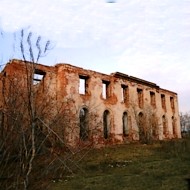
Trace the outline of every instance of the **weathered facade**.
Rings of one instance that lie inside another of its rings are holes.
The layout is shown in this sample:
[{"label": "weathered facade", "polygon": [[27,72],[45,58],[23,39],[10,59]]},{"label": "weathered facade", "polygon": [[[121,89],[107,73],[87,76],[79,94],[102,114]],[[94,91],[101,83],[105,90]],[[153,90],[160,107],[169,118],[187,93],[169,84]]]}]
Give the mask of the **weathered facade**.
[{"label": "weathered facade", "polygon": [[[79,143],[92,143],[96,146],[107,144],[125,143],[127,141],[141,140],[145,136],[148,138],[152,138],[161,140],[181,137],[178,105],[178,98],[176,93],[168,90],[163,89],[153,83],[118,72],[108,75],[93,71],[77,67],[67,64],[58,64],[53,67],[33,63],[32,79],[36,109],[36,113],[40,115],[39,118],[45,123],[51,123],[51,120],[57,118],[58,122],[53,126],[53,130],[69,144],[75,146]],[[2,110],[4,106],[2,92],[9,86],[14,84],[6,81],[17,81],[16,88],[20,91],[24,91],[27,85],[26,78],[27,73],[26,64],[32,65],[19,60],[12,60],[7,65],[1,74],[1,81],[0,85],[1,91],[1,100],[0,105]]]}]

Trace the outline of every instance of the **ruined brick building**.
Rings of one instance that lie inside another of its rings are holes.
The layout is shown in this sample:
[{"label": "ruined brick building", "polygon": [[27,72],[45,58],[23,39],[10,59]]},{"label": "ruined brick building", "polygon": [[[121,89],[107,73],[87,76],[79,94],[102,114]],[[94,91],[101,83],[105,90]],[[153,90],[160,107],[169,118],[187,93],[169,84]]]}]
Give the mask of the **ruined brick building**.
[{"label": "ruined brick building", "polygon": [[[51,127],[68,143],[73,146],[80,142],[92,142],[96,145],[108,143],[123,143],[130,141],[141,139],[141,135],[147,134],[155,139],[164,140],[162,139],[180,138],[181,136],[177,93],[163,89],[154,83],[150,82],[118,72],[113,73],[109,75],[85,69],[67,64],[58,64],[54,66],[47,66],[39,64],[34,64],[32,75],[33,80],[32,83],[34,92],[33,94],[36,108],[35,112],[39,119],[44,121],[39,126],[44,129],[43,123]],[[3,99],[15,93],[24,101],[25,97],[23,92],[26,91],[26,76],[28,71],[26,65],[32,64],[17,60],[11,60],[1,73],[1,80],[0,84],[1,92],[1,99],[0,103],[1,109],[5,111],[5,107]],[[51,120],[56,121],[52,126]],[[14,84],[14,88],[9,87]]]}]

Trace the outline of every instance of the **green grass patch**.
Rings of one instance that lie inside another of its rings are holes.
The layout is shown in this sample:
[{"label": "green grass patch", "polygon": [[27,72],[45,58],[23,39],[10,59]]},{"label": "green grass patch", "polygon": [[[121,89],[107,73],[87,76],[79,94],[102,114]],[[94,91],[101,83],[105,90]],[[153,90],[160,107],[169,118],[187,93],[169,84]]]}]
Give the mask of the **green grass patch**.
[{"label": "green grass patch", "polygon": [[52,190],[80,190],[78,189],[87,190],[151,190],[187,190],[187,183],[184,178],[190,177],[190,140],[188,139],[182,140],[158,142],[152,145],[133,144],[129,144],[117,146],[91,150],[81,162],[80,165],[81,170],[78,170],[74,175],[65,177],[60,181],[52,182]]}]

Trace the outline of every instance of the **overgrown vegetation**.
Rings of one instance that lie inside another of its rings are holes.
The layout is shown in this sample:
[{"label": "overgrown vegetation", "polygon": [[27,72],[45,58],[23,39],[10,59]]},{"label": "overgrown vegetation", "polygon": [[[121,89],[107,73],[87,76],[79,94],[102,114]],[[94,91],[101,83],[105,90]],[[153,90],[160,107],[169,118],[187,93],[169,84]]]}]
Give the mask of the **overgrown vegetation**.
[{"label": "overgrown vegetation", "polygon": [[139,141],[144,144],[152,144],[153,142],[154,141],[159,139],[159,121],[158,117],[156,113],[156,110],[151,107],[152,106],[146,105],[144,106],[143,111],[139,109],[135,102],[131,102],[131,108],[133,112],[136,123],[139,130],[140,131],[135,131],[135,133],[138,133]]},{"label": "overgrown vegetation", "polygon": [[[0,88],[1,92],[0,107],[0,189],[7,190],[11,189],[26,190],[30,189],[34,190],[41,189],[47,189],[52,178],[60,178],[68,173],[73,173],[73,169],[78,168],[78,160],[82,159],[80,152],[82,149],[79,144],[74,151],[65,143],[63,135],[65,127],[66,125],[69,130],[71,119],[65,113],[70,110],[65,108],[63,113],[63,106],[59,104],[56,108],[52,109],[54,102],[54,97],[48,95],[49,86],[51,86],[51,81],[45,85],[48,87],[42,91],[46,96],[45,97],[40,94],[40,90],[42,90],[35,79],[35,74],[39,74],[40,71],[36,69],[36,62],[50,50],[50,41],[43,41],[41,36],[36,36],[31,32],[22,30],[20,33],[18,49],[22,57],[22,63],[23,73],[14,73],[14,68],[10,76],[4,69],[0,75]],[[70,102],[68,99],[67,101],[68,105]]]},{"label": "overgrown vegetation", "polygon": [[181,128],[182,136],[185,137],[189,136],[190,138],[190,112],[182,113],[181,111],[180,116],[180,120]]},{"label": "overgrown vegetation", "polygon": [[[44,97],[39,105],[36,102],[36,96],[37,92],[33,81],[35,73],[35,64],[49,49],[49,41],[42,43],[40,36],[32,38],[32,32],[26,33],[22,30],[20,34],[19,48],[23,59],[24,66],[26,70],[26,77],[24,77],[26,90],[21,90],[23,84],[19,77],[13,74],[10,78],[6,77],[6,73],[2,73],[1,77],[2,91],[2,104],[0,108],[0,189],[22,189],[26,190],[31,189],[47,189],[52,181],[52,189],[155,189],[185,189],[185,183],[184,178],[189,175],[188,164],[189,166],[190,144],[188,140],[184,140],[164,142],[157,143],[151,146],[138,144],[133,144],[104,148],[97,150],[92,150],[91,143],[81,147],[79,143],[74,151],[65,144],[63,136],[60,136],[61,132],[55,130],[56,126],[66,126],[69,128],[70,119],[65,113],[70,110],[62,109],[60,104],[54,111],[54,115],[52,118],[50,112],[53,102],[51,98]],[[151,144],[157,135],[157,118],[151,110],[147,108],[143,114],[134,109],[136,120],[139,129],[138,134],[142,143]],[[80,116],[81,129],[80,134],[81,139],[84,140],[88,137],[88,127],[85,118],[85,108]],[[89,112],[93,121],[98,126],[94,113]],[[52,119],[48,122],[45,121],[47,117]],[[97,128],[91,132],[97,133]],[[62,183],[56,183],[62,180]]]},{"label": "overgrown vegetation", "polygon": [[96,190],[100,189],[109,190],[114,190],[118,189],[125,190],[175,190],[188,190],[187,183],[185,179],[190,177],[190,139],[180,139],[182,140],[163,141],[157,142],[152,145],[144,145],[137,143],[104,148],[96,150],[91,150],[81,163],[80,166],[82,170],[78,170],[75,175],[70,176],[66,176],[63,178],[58,180],[52,181],[52,190],[76,190],[80,189],[87,190]]}]

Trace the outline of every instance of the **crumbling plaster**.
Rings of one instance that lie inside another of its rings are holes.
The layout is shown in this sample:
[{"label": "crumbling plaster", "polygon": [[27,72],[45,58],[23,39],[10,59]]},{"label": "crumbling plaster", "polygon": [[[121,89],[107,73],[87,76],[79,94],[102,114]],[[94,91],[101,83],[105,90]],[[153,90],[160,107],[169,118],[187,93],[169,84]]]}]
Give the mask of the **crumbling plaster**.
[{"label": "crumbling plaster", "polygon": [[[46,73],[43,79],[36,87],[37,88],[36,101],[39,106],[44,100],[49,98],[51,102],[51,109],[49,108],[49,112],[53,115],[57,113],[56,108],[61,107],[63,116],[68,118],[64,121],[64,126],[59,126],[59,132],[63,134],[66,141],[74,147],[80,140],[79,114],[81,109],[85,107],[88,111],[90,116],[88,123],[89,123],[89,138],[94,141],[95,144],[103,144],[109,141],[111,143],[123,143],[127,140],[138,140],[139,138],[137,121],[136,120],[136,115],[141,112],[145,112],[149,108],[155,112],[158,118],[158,125],[159,131],[158,138],[161,140],[167,138],[181,138],[178,104],[178,98],[176,93],[168,90],[163,89],[153,83],[117,72],[110,75],[108,75],[74,66],[67,64],[58,64],[54,66],[46,66],[38,64],[35,64],[35,69],[41,70]],[[23,77],[26,75],[25,64],[29,64],[18,60],[12,60],[5,68],[1,74],[1,78],[4,71],[10,76],[18,77]],[[109,138],[104,140],[103,129],[103,114],[106,109],[110,112],[110,121]],[[122,117],[124,112],[126,112],[128,116],[128,126],[131,132],[128,137],[124,137],[123,132],[123,124]],[[80,77],[85,78],[87,82],[85,94],[79,94]],[[128,89],[128,102],[123,102],[121,88],[124,84]],[[138,97],[137,88],[143,91],[143,108],[139,108],[138,101]],[[108,97],[104,99],[102,90],[104,82],[108,84]],[[164,114],[167,119],[167,134],[163,134],[163,124],[162,117]],[[151,102],[150,92],[156,95],[155,96],[156,107],[152,107],[150,103]],[[161,94],[164,94],[165,98],[166,110],[162,109]],[[176,129],[174,134],[171,117],[175,118]],[[171,108],[171,104],[170,100],[172,96],[174,103],[174,109]],[[96,132],[92,132],[92,130],[97,130]],[[2,83],[0,83],[0,87],[2,87]]]}]

